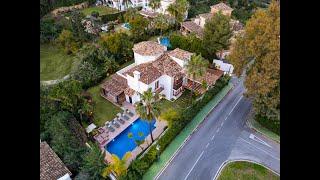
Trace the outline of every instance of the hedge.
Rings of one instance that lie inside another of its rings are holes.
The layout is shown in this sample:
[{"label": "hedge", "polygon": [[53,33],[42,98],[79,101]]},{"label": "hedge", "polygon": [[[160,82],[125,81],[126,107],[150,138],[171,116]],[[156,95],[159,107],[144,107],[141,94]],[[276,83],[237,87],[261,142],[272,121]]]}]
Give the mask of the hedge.
[{"label": "hedge", "polygon": [[230,77],[226,76],[218,80],[214,87],[210,89],[204,94],[200,100],[193,102],[191,106],[183,111],[182,113],[178,115],[178,119],[174,121],[172,126],[167,131],[157,142],[157,144],[152,145],[149,150],[141,159],[137,159],[132,162],[128,168],[127,174],[123,177],[120,177],[120,179],[130,179],[134,180],[138,179],[142,179],[143,175],[156,160],[157,158],[157,154],[156,145],[159,144],[160,146],[160,153],[162,153],[165,149],[171,142],[181,131],[197,114],[210,100],[228,84]]}]

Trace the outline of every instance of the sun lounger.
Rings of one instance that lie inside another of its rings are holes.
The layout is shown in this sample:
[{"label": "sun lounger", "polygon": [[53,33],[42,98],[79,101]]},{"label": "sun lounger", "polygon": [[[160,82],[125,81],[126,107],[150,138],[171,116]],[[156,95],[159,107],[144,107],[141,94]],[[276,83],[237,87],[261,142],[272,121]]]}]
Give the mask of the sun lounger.
[{"label": "sun lounger", "polygon": [[121,118],[128,121],[130,119],[127,115],[126,116],[124,112],[121,117],[119,118]]},{"label": "sun lounger", "polygon": [[134,115],[134,113],[133,113],[129,110],[127,108],[126,112],[129,116],[133,117]]},{"label": "sun lounger", "polygon": [[101,127],[100,127],[97,129],[99,133],[103,133],[104,131],[105,130]]},{"label": "sun lounger", "polygon": [[120,118],[117,118],[118,122],[121,122],[119,123],[124,124],[126,122]]},{"label": "sun lounger", "polygon": [[109,124],[107,127],[109,131],[114,132],[116,130]]},{"label": "sun lounger", "polygon": [[105,139],[110,135],[106,132],[102,132],[104,133],[100,134],[101,137]]},{"label": "sun lounger", "polygon": [[116,121],[112,121],[112,124],[117,128],[121,127],[120,126]]}]

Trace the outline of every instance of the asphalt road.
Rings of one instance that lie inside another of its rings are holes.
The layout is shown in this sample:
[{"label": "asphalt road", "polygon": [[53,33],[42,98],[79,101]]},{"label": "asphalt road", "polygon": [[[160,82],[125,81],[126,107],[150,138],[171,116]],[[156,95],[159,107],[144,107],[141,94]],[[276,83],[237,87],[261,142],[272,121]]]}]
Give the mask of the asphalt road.
[{"label": "asphalt road", "polygon": [[246,118],[252,106],[249,100],[242,95],[245,91],[243,84],[243,80],[237,81],[239,80],[235,78],[230,81],[236,85],[213,110],[206,119],[201,123],[196,131],[192,134],[190,138],[183,147],[176,155],[168,165],[155,179],[164,180],[210,180],[214,179],[219,169],[224,162],[228,160],[250,160],[261,163],[280,174],[280,145],[257,134],[247,127],[245,123]]}]

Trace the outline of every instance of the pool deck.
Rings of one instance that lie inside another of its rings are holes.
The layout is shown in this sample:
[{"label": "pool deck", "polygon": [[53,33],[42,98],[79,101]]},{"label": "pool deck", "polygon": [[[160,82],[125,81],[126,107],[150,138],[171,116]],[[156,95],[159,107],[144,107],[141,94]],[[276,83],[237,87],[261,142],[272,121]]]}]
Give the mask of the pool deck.
[{"label": "pool deck", "polygon": [[[127,165],[129,165],[131,161],[135,159],[142,151],[148,147],[149,147],[149,144],[151,144],[151,135],[149,134],[146,138],[144,143],[140,146],[138,146],[132,151],[131,152],[131,156],[127,161]],[[167,122],[165,121],[158,121],[157,119],[155,126],[157,127],[152,131],[154,139],[154,140],[158,138],[164,130],[164,129],[167,125]],[[106,150],[102,147],[105,152],[106,152],[105,159],[108,163],[112,163],[112,155]],[[120,134],[125,128],[119,133]],[[136,120],[139,116],[137,116]],[[128,122],[129,126],[131,123],[129,124]],[[141,148],[142,146],[143,150]],[[133,120],[132,122],[134,122]]]}]

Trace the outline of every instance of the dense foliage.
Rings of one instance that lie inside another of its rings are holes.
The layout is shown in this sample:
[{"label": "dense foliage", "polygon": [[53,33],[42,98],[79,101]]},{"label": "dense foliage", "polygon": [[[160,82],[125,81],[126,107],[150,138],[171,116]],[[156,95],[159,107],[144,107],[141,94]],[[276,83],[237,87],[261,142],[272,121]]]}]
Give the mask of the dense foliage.
[{"label": "dense foliage", "polygon": [[235,65],[235,71],[239,76],[242,71],[249,63],[252,60],[254,60],[253,64],[248,68],[245,86],[247,90],[247,96],[252,97],[255,111],[258,116],[257,120],[265,126],[270,127],[274,132],[279,133],[280,119],[280,8],[278,2],[273,1],[267,10],[258,10],[248,22],[247,22],[244,35],[238,38],[231,53],[229,58],[231,63]]},{"label": "dense foliage", "polygon": [[101,153],[101,150],[97,144],[92,144],[90,149],[85,155],[83,159],[83,165],[81,166],[81,170],[82,174],[88,174],[90,178],[87,179],[94,180],[98,180],[103,179],[102,174],[103,171],[106,166],[104,163],[105,153],[106,152]]},{"label": "dense foliage", "polygon": [[156,145],[159,144],[160,146],[160,153],[164,151],[165,149],[170,143],[181,131],[196,115],[201,109],[203,107],[224,87],[228,84],[230,77],[226,76],[217,81],[214,87],[209,90],[204,94],[202,99],[193,102],[191,106],[182,112],[177,112],[182,114],[175,115],[171,117],[172,119],[170,120],[172,124],[166,132],[157,142],[157,144],[152,145],[149,150],[141,159],[137,159],[132,162],[129,167],[126,175],[121,179],[126,179],[133,180],[142,179],[143,175],[157,158],[157,154]]}]

